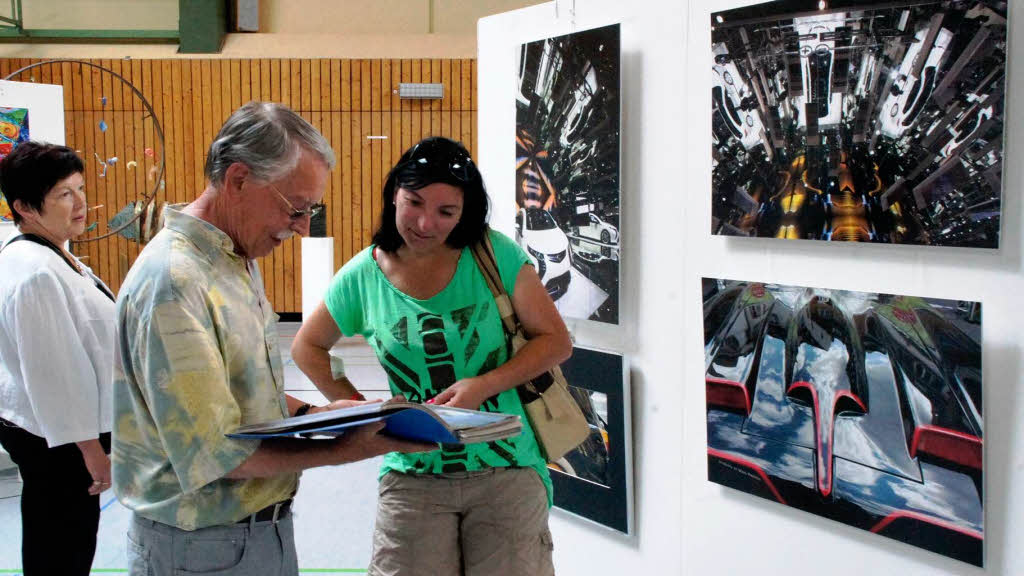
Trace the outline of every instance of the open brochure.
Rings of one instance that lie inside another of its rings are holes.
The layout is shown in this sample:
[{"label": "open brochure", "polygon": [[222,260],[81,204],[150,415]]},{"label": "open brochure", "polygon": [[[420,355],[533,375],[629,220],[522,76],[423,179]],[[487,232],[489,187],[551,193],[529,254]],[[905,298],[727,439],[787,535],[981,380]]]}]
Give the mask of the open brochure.
[{"label": "open brochure", "polygon": [[522,429],[520,416],[398,401],[390,401],[383,403],[374,403],[245,426],[226,436],[253,439],[279,437],[331,437],[343,434],[346,428],[383,420],[386,424],[384,432],[392,436],[418,441],[463,444],[492,441],[518,435]]}]

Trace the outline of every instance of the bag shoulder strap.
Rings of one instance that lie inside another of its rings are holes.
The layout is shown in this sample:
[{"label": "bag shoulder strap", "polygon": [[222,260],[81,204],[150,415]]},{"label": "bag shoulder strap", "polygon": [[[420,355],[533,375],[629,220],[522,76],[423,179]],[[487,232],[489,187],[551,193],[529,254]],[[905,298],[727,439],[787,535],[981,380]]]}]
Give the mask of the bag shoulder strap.
[{"label": "bag shoulder strap", "polygon": [[493,250],[493,246],[491,242],[488,229],[481,241],[473,245],[471,249],[472,254],[497,304],[504,328],[508,335],[512,336],[521,330],[521,325],[512,305],[511,300],[501,280]]},{"label": "bag shoulder strap", "polygon": [[[77,275],[83,273],[71,261],[62,250],[46,239],[37,235],[29,233],[23,233],[7,242],[0,250],[18,241],[29,241],[45,247],[49,249],[59,256]],[[97,288],[110,300],[115,301],[115,298],[111,291],[101,282],[93,276],[92,279]]]}]

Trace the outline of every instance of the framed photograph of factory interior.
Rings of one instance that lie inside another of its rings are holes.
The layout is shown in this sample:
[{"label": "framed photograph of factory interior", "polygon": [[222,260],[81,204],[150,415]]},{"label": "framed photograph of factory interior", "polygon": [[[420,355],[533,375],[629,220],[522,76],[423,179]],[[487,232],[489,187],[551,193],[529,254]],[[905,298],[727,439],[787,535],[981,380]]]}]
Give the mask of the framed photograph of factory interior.
[{"label": "framed photograph of factory interior", "polygon": [[979,566],[983,564],[984,516],[982,380],[982,307],[978,302],[812,288],[704,278],[703,283],[708,479],[714,482]]},{"label": "framed photograph of factory interior", "polygon": [[590,426],[591,433],[583,443],[556,462],[549,464],[554,490],[554,506],[617,531],[628,534],[632,524],[632,447],[628,366],[622,355],[578,347],[574,347],[573,356],[561,366],[570,387],[570,392],[580,406]]},{"label": "framed photograph of factory interior", "polygon": [[721,235],[985,248],[998,248],[1001,224],[1004,117],[1007,49],[1007,2],[1000,0],[933,0],[882,2],[839,0],[780,0],[712,14],[712,158],[712,233]]},{"label": "framed photograph of factory interior", "polygon": [[620,216],[620,33],[619,24],[522,44],[517,59],[516,128],[516,203],[515,238],[528,254],[563,317],[619,324]]}]

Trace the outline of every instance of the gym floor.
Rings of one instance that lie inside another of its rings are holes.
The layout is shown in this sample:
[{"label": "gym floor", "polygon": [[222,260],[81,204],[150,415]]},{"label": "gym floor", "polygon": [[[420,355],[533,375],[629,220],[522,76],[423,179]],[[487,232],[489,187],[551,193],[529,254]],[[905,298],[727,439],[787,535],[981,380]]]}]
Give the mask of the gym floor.
[{"label": "gym floor", "polygon": [[[298,493],[293,507],[300,572],[306,574],[333,574],[364,573],[370,559],[376,501],[377,475],[381,458],[347,465],[309,470],[303,473]],[[5,454],[0,453],[0,575],[21,575],[20,492],[20,482],[16,469]],[[127,573],[125,547],[131,512],[121,505],[110,490],[101,495],[101,515],[97,549],[93,564],[93,574]],[[361,338],[344,340],[334,349],[345,361],[346,374],[369,399],[389,397],[386,376],[369,346]],[[323,397],[291,360],[290,347],[299,323],[281,323],[279,336],[285,369],[286,388],[290,394],[310,403],[319,404],[326,403]]]}]

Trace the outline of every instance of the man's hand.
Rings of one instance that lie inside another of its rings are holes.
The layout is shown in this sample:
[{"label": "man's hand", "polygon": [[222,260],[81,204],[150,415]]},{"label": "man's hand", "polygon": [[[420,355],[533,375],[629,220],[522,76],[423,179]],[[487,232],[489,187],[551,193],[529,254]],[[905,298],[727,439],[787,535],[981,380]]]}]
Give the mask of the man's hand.
[{"label": "man's hand", "polygon": [[438,445],[434,443],[427,443],[398,439],[381,433],[385,426],[385,422],[374,422],[368,424],[352,428],[339,438],[336,445],[336,450],[343,455],[346,462],[366,459],[392,452],[413,453],[434,451],[438,449]]},{"label": "man's hand", "polygon": [[350,400],[336,400],[324,406],[315,406],[309,410],[308,414],[319,413],[344,408],[348,408],[368,404],[381,403],[380,399],[368,401]]}]

